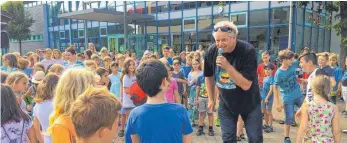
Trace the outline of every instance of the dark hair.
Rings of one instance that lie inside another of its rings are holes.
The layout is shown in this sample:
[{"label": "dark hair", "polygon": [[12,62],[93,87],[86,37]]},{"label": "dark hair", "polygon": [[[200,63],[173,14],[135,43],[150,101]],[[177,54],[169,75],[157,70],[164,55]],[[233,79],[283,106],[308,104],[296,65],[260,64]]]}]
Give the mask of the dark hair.
[{"label": "dark hair", "polygon": [[66,49],[66,52],[70,52],[72,55],[76,55],[76,52],[74,48],[72,47],[70,47]]},{"label": "dark hair", "polygon": [[98,68],[96,71],[97,74],[101,77],[107,72],[109,72],[104,68]]},{"label": "dark hair", "polygon": [[119,67],[119,64],[116,62],[112,62],[111,65],[111,67]]},{"label": "dark hair", "polygon": [[313,65],[317,65],[318,59],[317,61],[317,57],[315,53],[310,53],[312,52],[304,54],[303,54],[299,56],[299,60],[300,62],[301,58],[304,58],[305,62],[313,61],[312,62]]},{"label": "dark hair", "polygon": [[122,69],[121,78],[120,77],[121,84],[123,82],[123,78],[125,75],[129,75],[130,73],[129,68],[131,64],[131,62],[134,62],[135,65],[135,61],[131,58],[128,58],[124,61]]},{"label": "dark hair", "polygon": [[1,83],[5,83],[7,78],[9,74],[9,73],[2,71],[0,71],[1,77]]},{"label": "dark hair", "polygon": [[149,97],[153,97],[157,95],[161,90],[161,86],[163,79],[168,78],[168,74],[167,70],[165,66],[161,61],[157,60],[149,60],[140,64],[136,70],[136,76],[137,82],[139,86]]},{"label": "dark hair", "polygon": [[21,110],[16,98],[16,97],[11,88],[7,85],[1,84],[1,125],[3,125],[9,122],[10,121],[14,121],[19,122],[22,120],[26,121],[30,121],[30,117],[25,113]]},{"label": "dark hair", "polygon": [[92,51],[88,49],[88,50],[85,51],[85,53],[88,57],[90,60],[93,53]]},{"label": "dark hair", "polygon": [[82,53],[78,53],[77,56],[79,57],[83,57],[85,55]]}]

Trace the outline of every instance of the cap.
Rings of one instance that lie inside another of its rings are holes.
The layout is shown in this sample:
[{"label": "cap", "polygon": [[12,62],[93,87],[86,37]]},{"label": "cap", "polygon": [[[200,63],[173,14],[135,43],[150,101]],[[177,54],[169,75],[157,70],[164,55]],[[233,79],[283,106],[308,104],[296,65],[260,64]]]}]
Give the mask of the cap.
[{"label": "cap", "polygon": [[180,60],[177,59],[173,61],[173,65],[177,64],[181,64]]},{"label": "cap", "polygon": [[32,79],[32,82],[37,84],[45,78],[45,73],[42,71],[37,71]]},{"label": "cap", "polygon": [[151,54],[147,49],[144,53],[144,56],[150,56]]},{"label": "cap", "polygon": [[270,63],[264,65],[264,69],[267,68],[271,68],[269,69],[274,70],[274,66]]}]

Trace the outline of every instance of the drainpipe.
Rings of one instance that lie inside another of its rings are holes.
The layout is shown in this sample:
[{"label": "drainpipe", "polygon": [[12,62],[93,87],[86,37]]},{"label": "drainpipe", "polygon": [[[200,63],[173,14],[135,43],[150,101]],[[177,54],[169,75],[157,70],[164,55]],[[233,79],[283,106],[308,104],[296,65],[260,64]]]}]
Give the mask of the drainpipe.
[{"label": "drainpipe", "polygon": [[289,35],[288,40],[288,48],[292,49],[292,35],[293,31],[292,33],[293,19],[293,1],[290,1],[290,9],[289,24],[289,33],[288,37]]}]

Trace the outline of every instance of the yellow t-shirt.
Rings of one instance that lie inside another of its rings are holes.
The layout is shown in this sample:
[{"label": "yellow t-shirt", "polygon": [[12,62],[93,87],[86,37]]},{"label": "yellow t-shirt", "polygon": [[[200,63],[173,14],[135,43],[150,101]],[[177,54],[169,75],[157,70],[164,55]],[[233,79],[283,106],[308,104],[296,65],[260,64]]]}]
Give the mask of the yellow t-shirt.
[{"label": "yellow t-shirt", "polygon": [[51,129],[52,133],[52,139],[53,143],[76,143],[76,134],[74,126],[72,122],[71,117],[64,115],[60,115],[54,122],[54,124],[53,124]]}]

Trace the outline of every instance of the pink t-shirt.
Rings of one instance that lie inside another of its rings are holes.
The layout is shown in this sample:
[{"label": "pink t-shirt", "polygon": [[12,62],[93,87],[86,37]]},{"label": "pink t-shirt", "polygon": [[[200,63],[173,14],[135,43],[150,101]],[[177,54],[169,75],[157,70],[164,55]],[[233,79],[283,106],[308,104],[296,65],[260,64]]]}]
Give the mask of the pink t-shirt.
[{"label": "pink t-shirt", "polygon": [[178,86],[176,80],[175,81],[172,77],[171,81],[170,86],[165,96],[166,96],[166,98],[167,102],[174,103],[175,103],[174,92],[174,91],[178,89]]}]

